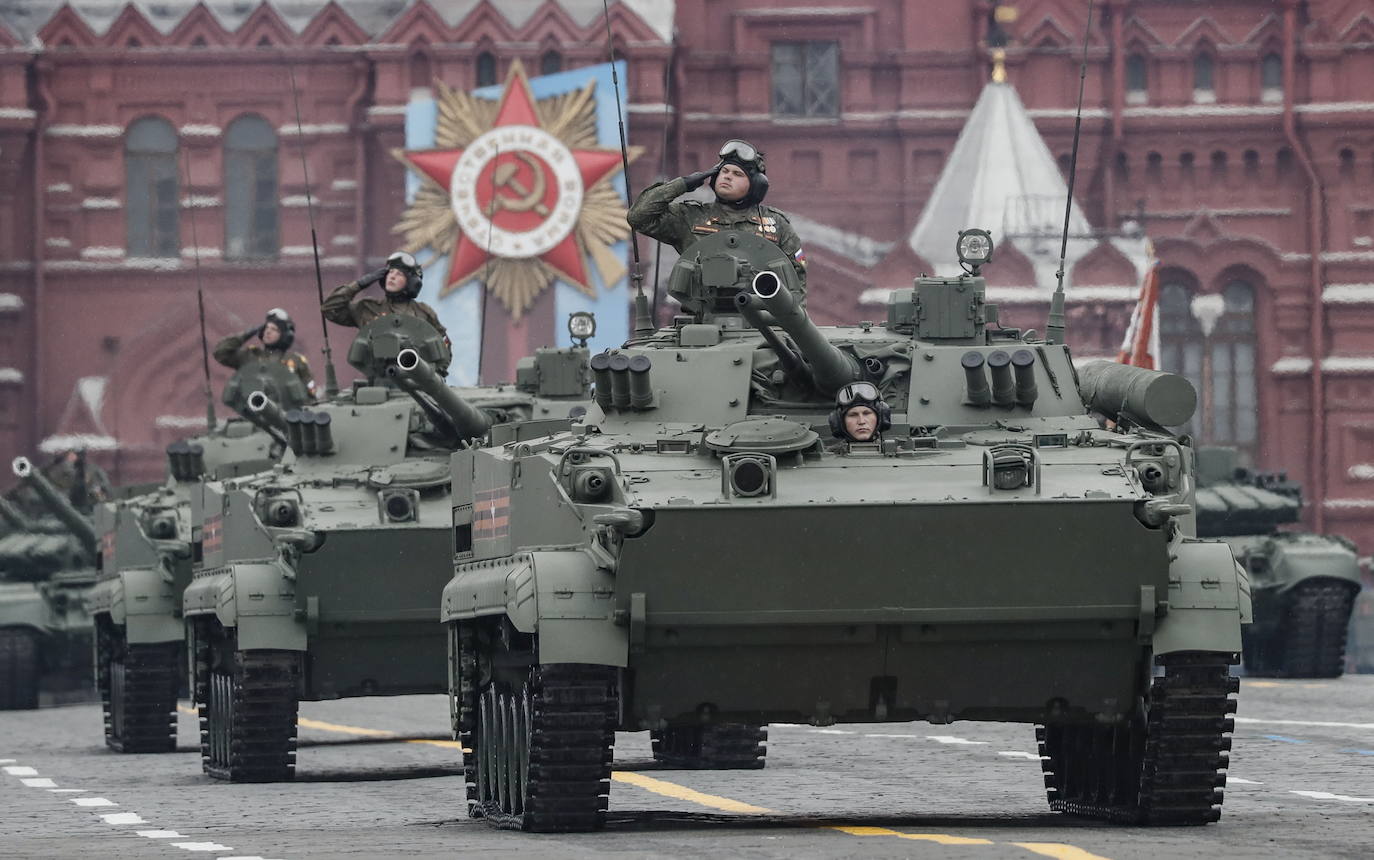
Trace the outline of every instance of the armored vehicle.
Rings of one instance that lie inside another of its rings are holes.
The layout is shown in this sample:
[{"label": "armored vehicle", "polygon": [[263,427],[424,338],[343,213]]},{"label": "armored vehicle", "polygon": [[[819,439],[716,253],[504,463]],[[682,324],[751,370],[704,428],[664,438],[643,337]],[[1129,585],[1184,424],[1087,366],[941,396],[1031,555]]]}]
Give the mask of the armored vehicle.
[{"label": "armored vehicle", "polygon": [[283,780],[293,776],[297,707],[299,700],[443,691],[446,683],[442,628],[434,624],[450,553],[449,456],[453,450],[489,438],[518,438],[522,420],[542,434],[565,426],[590,403],[585,349],[548,350],[522,366],[522,385],[450,389],[435,370],[449,361],[447,345],[432,328],[418,319],[391,315],[365,325],[350,351],[350,362],[369,377],[338,398],[312,409],[283,410],[261,393],[253,393],[249,407],[288,440],[290,452],[267,473],[204,484],[192,506],[203,525],[202,555],[183,600],[201,723],[203,769],[213,777],[237,781]]},{"label": "armored vehicle", "polygon": [[72,689],[89,685],[92,623],[84,602],[95,579],[94,562],[97,544],[90,520],[23,456],[13,460],[13,470],[45,512],[27,512],[7,499],[0,499],[0,515],[6,526],[0,541],[0,710],[37,708],[41,685]]},{"label": "armored vehicle", "polygon": [[[891,296],[886,323],[818,328],[797,305],[793,268],[772,242],[724,229],[695,243],[673,268],[670,287],[685,311],[673,326],[592,358],[596,398],[605,415],[564,432],[453,454],[454,576],[444,590],[441,617],[448,629],[451,711],[464,756],[470,813],[503,827],[550,832],[596,829],[605,819],[615,730],[654,732],[658,757],[688,767],[758,767],[766,723],[993,720],[1036,724],[1050,805],[1063,812],[1150,824],[1203,823],[1218,819],[1238,684],[1230,675],[1250,612],[1248,584],[1226,545],[1193,536],[1194,452],[1167,431],[1192,415],[1197,395],[1182,377],[1098,361],[1077,370],[1055,327],[1047,340],[999,325],[978,270],[992,249],[983,230],[959,234],[964,277],[923,277]],[[861,381],[878,388],[892,422],[878,441],[827,443],[838,391]]]},{"label": "armored vehicle", "polygon": [[1279,474],[1254,473],[1238,466],[1236,450],[1227,448],[1203,448],[1198,451],[1200,483],[1196,498],[1198,535],[1224,539],[1251,577],[1255,618],[1244,632],[1244,662],[1248,675],[1296,677],[1339,677],[1344,671],[1346,638],[1353,605],[1361,586],[1356,547],[1345,538],[1278,529],[1299,520],[1302,503],[1300,488]]},{"label": "armored vehicle", "polygon": [[226,386],[223,401],[246,417],[228,419],[203,435],[173,442],[167,449],[168,477],[163,487],[102,505],[96,512],[96,529],[100,536],[99,579],[88,600],[96,631],[95,672],[104,710],[104,732],[107,745],[116,751],[145,753],[174,751],[176,700],[185,675],[184,636],[181,608],[182,593],[192,577],[193,549],[200,544],[191,519],[191,497],[200,482],[261,472],[279,457],[284,448],[273,427],[261,426],[258,414],[247,409],[247,397],[253,391],[267,391],[279,401],[294,407],[305,404],[308,395],[298,377],[279,362],[256,360],[239,367]]}]

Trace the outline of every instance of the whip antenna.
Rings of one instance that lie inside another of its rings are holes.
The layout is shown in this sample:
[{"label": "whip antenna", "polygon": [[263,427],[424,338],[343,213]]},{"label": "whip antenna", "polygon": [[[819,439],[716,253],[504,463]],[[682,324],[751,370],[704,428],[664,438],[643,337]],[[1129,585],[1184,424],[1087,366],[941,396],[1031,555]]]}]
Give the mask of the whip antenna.
[{"label": "whip antenna", "polygon": [[1064,294],[1063,290],[1068,237],[1076,175],[1076,166],[1079,148],[1087,62],[1092,20],[1093,2],[1088,0],[1087,15],[1080,68],[1080,78],[1067,188],[1067,195],[1058,269],[1056,274],[1057,284],[1052,298],[1046,329],[1046,342],[1052,344],[1063,343],[1065,333]]},{"label": "whip antenna", "polygon": [[[633,267],[631,276],[636,286],[634,334],[637,336],[651,335],[657,330],[656,322],[650,315],[649,303],[643,289],[643,279],[636,232],[631,229],[629,238],[632,250]],[[611,27],[607,0],[603,0],[603,12],[607,35],[607,47],[610,58],[619,133],[619,140],[622,163],[622,172],[625,183],[627,199],[633,200],[631,189],[625,128],[621,106],[621,101]]]},{"label": "whip antenna", "polygon": [[320,307],[320,317],[323,336],[323,348],[326,382],[326,396],[331,398],[338,393],[338,383],[333,364],[327,324],[323,311],[323,282],[316,229],[313,213],[313,202],[304,145],[304,136],[299,103],[298,91],[294,74],[294,66],[288,62],[288,70],[291,83],[301,162],[305,187],[315,273],[317,284],[317,296]]},{"label": "whip antenna", "polygon": [[[196,287],[206,400],[207,432],[213,432],[217,425],[217,421],[214,408],[214,400],[209,361],[209,351],[206,325],[197,230],[196,231],[195,201],[191,200],[189,209],[196,280]],[[189,150],[183,150],[183,165],[188,196],[192,196],[192,187]]]},{"label": "whip antenna", "polygon": [[[478,343],[477,384],[481,385],[483,363],[485,348],[485,331],[487,324],[488,298],[491,290],[490,283],[492,255],[491,250],[494,233],[494,222],[497,199],[496,173],[494,169],[491,175],[492,196],[486,211],[489,227],[484,261],[485,271],[483,275],[481,299],[481,311],[478,327]],[[490,163],[495,164],[500,154],[499,146],[493,141],[493,155]]]},{"label": "whip antenna", "polygon": [[[673,64],[671,54],[669,61],[665,64],[664,87],[664,123],[659,172],[660,176],[666,175],[670,116],[671,106],[668,102]],[[658,240],[655,247],[655,263],[651,302],[651,318],[656,325],[658,318],[659,288],[661,254],[663,243]]]}]

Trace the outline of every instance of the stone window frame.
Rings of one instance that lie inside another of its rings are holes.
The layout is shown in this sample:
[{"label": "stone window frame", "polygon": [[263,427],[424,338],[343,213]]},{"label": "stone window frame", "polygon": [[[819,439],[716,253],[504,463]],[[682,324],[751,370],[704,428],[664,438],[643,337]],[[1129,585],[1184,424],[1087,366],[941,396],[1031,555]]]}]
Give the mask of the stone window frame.
[{"label": "stone window frame", "polygon": [[135,258],[180,258],[180,236],[179,229],[181,180],[179,167],[180,141],[175,126],[163,116],[148,113],[131,121],[124,134],[126,255]]},{"label": "stone window frame", "polygon": [[[224,260],[256,262],[275,259],[280,255],[279,166],[279,139],[270,122],[257,113],[245,113],[235,118],[225,129],[223,149],[224,225]],[[232,171],[247,171],[248,177],[233,177]]]}]

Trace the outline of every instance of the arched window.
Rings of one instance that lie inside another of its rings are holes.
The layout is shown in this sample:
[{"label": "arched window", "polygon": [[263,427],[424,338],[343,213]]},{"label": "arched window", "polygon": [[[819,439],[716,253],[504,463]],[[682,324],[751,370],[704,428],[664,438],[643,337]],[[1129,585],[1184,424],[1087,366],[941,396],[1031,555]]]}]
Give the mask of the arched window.
[{"label": "arched window", "polygon": [[1192,382],[1199,395],[1199,407],[1192,420],[1181,429],[1206,444],[1234,445],[1253,454],[1257,439],[1258,402],[1255,376],[1254,289],[1242,279],[1229,282],[1219,296],[1200,296],[1187,285],[1176,280],[1163,285],[1160,298],[1161,369],[1183,375]]},{"label": "arched window", "polygon": [[1142,54],[1132,53],[1126,58],[1125,79],[1127,100],[1133,103],[1143,103],[1147,101],[1148,93],[1148,76],[1146,59]]},{"label": "arched window", "polygon": [[1266,102],[1282,100],[1283,86],[1283,63],[1279,54],[1270,52],[1261,59],[1261,99]]},{"label": "arched window", "polygon": [[476,86],[481,87],[490,86],[497,83],[496,59],[490,52],[485,51],[478,55],[476,62]]},{"label": "arched window", "polygon": [[225,135],[225,244],[224,255],[226,259],[243,260],[274,258],[279,250],[278,221],[277,144],[275,132],[266,120],[256,115],[246,115],[237,119],[229,125]]},{"label": "arched window", "polygon": [[540,57],[540,75],[547,75],[554,74],[563,71],[563,58],[556,50],[548,50]]},{"label": "arched window", "polygon": [[132,123],[126,135],[126,188],[125,211],[127,235],[127,254],[131,257],[180,257],[177,156],[178,144],[176,132],[168,121],[157,117],[145,117]]},{"label": "arched window", "polygon": [[1211,55],[1207,53],[1199,53],[1194,57],[1193,66],[1193,79],[1194,101],[1203,102],[1215,101],[1214,84],[1214,61]]}]

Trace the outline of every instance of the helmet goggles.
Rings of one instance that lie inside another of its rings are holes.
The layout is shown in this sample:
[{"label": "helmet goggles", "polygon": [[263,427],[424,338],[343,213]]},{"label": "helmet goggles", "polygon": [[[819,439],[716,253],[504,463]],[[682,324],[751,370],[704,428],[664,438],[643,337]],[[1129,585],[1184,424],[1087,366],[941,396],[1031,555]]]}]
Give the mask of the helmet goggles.
[{"label": "helmet goggles", "polygon": [[845,410],[854,405],[867,405],[875,403],[881,400],[877,387],[869,382],[853,382],[842,387],[836,395],[836,404],[840,409]]},{"label": "helmet goggles", "polygon": [[725,142],[719,150],[718,155],[721,159],[732,158],[746,164],[752,163],[756,164],[760,158],[760,154],[757,148],[745,141],[737,139],[732,139]]},{"label": "helmet goggles", "polygon": [[391,254],[387,259],[387,264],[388,268],[404,268],[413,271],[418,269],[419,265],[415,257],[407,252],[402,251]]}]

